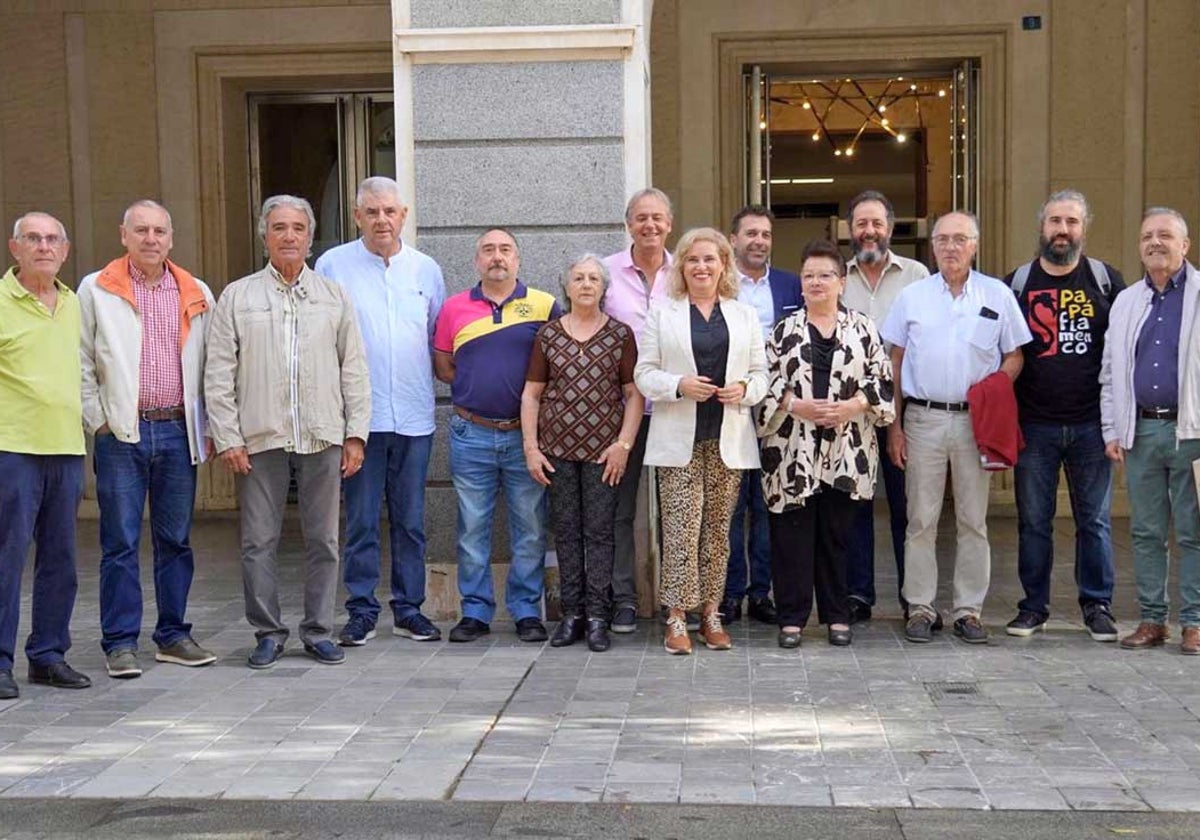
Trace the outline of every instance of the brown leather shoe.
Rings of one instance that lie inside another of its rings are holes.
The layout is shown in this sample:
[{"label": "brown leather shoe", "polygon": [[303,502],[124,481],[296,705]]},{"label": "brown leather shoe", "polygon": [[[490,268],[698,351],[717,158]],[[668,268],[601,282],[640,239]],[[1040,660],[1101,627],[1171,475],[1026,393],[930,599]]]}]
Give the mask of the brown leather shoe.
[{"label": "brown leather shoe", "polygon": [[1167,629],[1165,625],[1148,622],[1141,622],[1133,633],[1120,640],[1120,646],[1125,649],[1146,649],[1164,644],[1167,638]]},{"label": "brown leather shoe", "polygon": [[687,655],[692,653],[692,644],[687,629],[685,617],[678,615],[670,615],[667,619],[666,624],[664,648],[671,655]]},{"label": "brown leather shoe", "polygon": [[1200,655],[1200,626],[1189,626],[1182,629],[1181,653],[1185,655]]},{"label": "brown leather shoe", "polygon": [[713,612],[703,616],[700,631],[700,635],[709,650],[729,650],[733,647],[731,637],[723,627],[721,621],[721,615],[717,612]]}]

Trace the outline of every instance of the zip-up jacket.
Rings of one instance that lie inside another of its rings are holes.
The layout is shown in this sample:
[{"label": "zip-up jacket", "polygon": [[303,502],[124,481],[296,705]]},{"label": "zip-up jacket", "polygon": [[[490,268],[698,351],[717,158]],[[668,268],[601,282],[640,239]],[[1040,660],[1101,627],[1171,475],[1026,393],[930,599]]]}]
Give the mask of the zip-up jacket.
[{"label": "zip-up jacket", "polygon": [[[1138,409],[1134,394],[1133,377],[1137,338],[1150,310],[1154,291],[1141,279],[1118,293],[1110,311],[1100,374],[1101,392],[1101,427],[1105,442],[1118,441],[1125,450],[1133,447]],[[1179,440],[1200,438],[1200,330],[1196,326],[1200,289],[1200,274],[1194,266],[1187,262],[1180,336],[1177,436]]]},{"label": "zip-up jacket", "polygon": [[[138,409],[143,317],[137,308],[127,256],[122,256],[83,279],[77,292],[81,310],[81,351],[83,419],[85,430],[92,435],[105,423],[117,439],[127,443],[138,443],[140,439]],[[203,424],[203,384],[208,324],[214,305],[214,298],[207,285],[174,263],[166,261],[179,289],[180,309],[179,343],[186,421],[192,464],[198,463],[201,454],[198,448],[197,427]]]},{"label": "zip-up jacket", "polygon": [[218,452],[245,445],[250,455],[275,448],[311,454],[327,444],[342,445],[347,437],[367,440],[370,426],[371,400],[369,376],[360,330],[347,290],[304,266],[290,293],[269,265],[262,270],[229,284],[218,301],[209,335],[205,387],[209,426]]}]

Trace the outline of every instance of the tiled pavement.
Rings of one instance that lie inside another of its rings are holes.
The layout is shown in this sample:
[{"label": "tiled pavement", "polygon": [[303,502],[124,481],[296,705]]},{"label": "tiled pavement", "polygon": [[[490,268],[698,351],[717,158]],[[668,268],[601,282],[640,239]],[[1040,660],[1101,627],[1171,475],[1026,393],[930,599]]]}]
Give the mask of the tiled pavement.
[{"label": "tiled pavement", "polygon": [[[994,520],[994,587],[985,612],[994,644],[968,647],[944,633],[928,646],[906,644],[895,606],[883,607],[884,618],[859,627],[851,649],[830,648],[814,631],[798,652],[777,649],[772,628],[744,622],[734,628],[735,650],[669,658],[661,649],[660,626],[647,622],[604,654],[519,643],[510,626],[497,624],[490,639],[472,644],[418,643],[382,634],[339,667],[318,666],[294,648],[272,671],[253,672],[243,664],[253,636],[243,621],[234,521],[217,517],[198,525],[192,542],[200,548],[191,612],[197,639],[222,655],[216,666],[193,670],[153,663],[148,628],[143,636],[144,677],[122,682],[105,677],[98,645],[94,522],[81,526],[82,574],[71,661],[96,681],[92,690],[67,693],[28,685],[18,663],[21,700],[0,703],[0,797],[293,799],[733,803],[935,809],[1200,810],[1200,658],[1181,658],[1176,646],[1132,654],[1087,639],[1072,607],[1070,562],[1060,563],[1055,582],[1057,618],[1046,633],[1025,641],[1003,636],[1017,598],[1012,521]],[[1134,617],[1126,522],[1118,522],[1118,617],[1127,629]],[[298,534],[290,523],[285,561],[285,611],[294,622],[299,585]],[[895,593],[894,579],[881,561],[880,592]],[[21,636],[28,626],[28,575]],[[1060,539],[1059,558],[1072,556],[1068,542]]]}]

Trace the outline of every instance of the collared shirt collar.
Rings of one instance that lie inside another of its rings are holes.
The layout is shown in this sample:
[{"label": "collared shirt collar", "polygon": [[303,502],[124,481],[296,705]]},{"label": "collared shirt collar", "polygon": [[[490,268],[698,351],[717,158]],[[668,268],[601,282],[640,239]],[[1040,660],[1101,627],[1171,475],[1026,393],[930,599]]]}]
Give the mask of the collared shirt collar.
[{"label": "collared shirt collar", "polygon": [[[881,277],[887,273],[888,269],[894,265],[893,258],[893,254],[889,248],[886,253],[882,271],[880,275]],[[861,274],[865,274],[864,270],[857,260],[857,257],[852,257],[847,263],[847,274],[852,267]]]},{"label": "collared shirt collar", "polygon": [[[33,294],[21,284],[17,276],[19,271],[15,265],[2,277],[0,277],[0,286],[6,286],[7,290],[11,297],[19,299],[23,297],[36,298]],[[56,277],[54,282],[57,289],[61,292],[71,290],[60,280]]]},{"label": "collared shirt collar", "polygon": [[[140,269],[133,261],[132,259],[128,259],[128,265],[130,276],[133,281],[143,285],[148,285],[149,281],[147,274]],[[167,282],[173,279],[168,266],[164,260],[163,272],[157,281],[158,283]]]},{"label": "collared shirt collar", "polygon": [[303,265],[298,275],[294,284],[288,284],[279,270],[268,260],[268,269],[270,274],[281,288],[286,289],[301,287],[309,270],[307,264]]},{"label": "collared shirt collar", "polygon": [[[633,245],[620,252],[620,261],[617,267],[635,270],[640,273],[641,269],[637,267],[633,259]],[[663,254],[663,261],[661,271],[672,264],[672,256],[670,250],[664,249]]]},{"label": "collared shirt collar", "polygon": [[[523,298],[527,296],[527,287],[518,278],[513,292],[497,306],[502,307],[512,300]],[[494,301],[484,295],[482,289],[482,282],[475,285],[470,291],[470,296],[471,300],[484,301],[494,304]]]},{"label": "collared shirt collar", "polygon": [[736,269],[739,277],[739,282],[748,282],[757,285],[769,282],[771,266],[768,260],[762,277],[757,280],[744,273],[738,268]]},{"label": "collared shirt collar", "polygon": [[[973,284],[972,281],[976,273],[974,269],[970,269],[963,285],[963,292],[964,294],[973,289],[976,284]],[[942,282],[942,290],[951,294],[949,283],[940,271],[936,274]]]},{"label": "collared shirt collar", "polygon": [[[1164,288],[1163,293],[1183,286],[1186,280],[1187,270],[1187,263],[1185,260],[1179,270],[1169,278],[1167,283]],[[1148,274],[1144,275],[1144,282],[1150,287],[1153,292],[1157,293],[1158,291]]]}]

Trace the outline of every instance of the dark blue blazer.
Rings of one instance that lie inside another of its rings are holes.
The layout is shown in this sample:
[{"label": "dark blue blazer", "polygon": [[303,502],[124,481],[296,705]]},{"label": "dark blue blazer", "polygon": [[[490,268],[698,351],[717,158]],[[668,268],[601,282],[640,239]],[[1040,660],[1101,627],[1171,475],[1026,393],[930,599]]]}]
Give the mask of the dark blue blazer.
[{"label": "dark blue blazer", "polygon": [[772,267],[769,272],[768,278],[774,303],[774,314],[776,323],[803,306],[803,301],[800,278],[796,274]]}]

